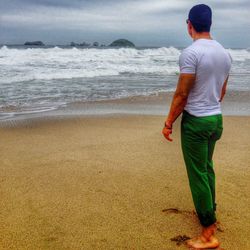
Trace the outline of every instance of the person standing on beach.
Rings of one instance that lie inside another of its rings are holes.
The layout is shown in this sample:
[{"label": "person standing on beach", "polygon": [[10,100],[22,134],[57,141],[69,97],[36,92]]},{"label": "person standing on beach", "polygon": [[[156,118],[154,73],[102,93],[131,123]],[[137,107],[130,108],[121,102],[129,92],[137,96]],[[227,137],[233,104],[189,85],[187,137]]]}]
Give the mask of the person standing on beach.
[{"label": "person standing on beach", "polygon": [[221,109],[221,102],[224,96],[231,66],[232,60],[229,54],[220,43],[212,39],[210,33],[210,29],[212,22],[212,12],[210,7],[204,4],[200,4],[192,7],[186,20],[188,32],[194,41],[190,46],[183,50],[179,58],[180,74],[177,86],[172,102],[169,113],[165,122],[162,132],[167,140],[172,141],[169,134],[172,134],[172,125],[177,118],[182,112],[181,129],[181,145],[193,200],[198,217],[202,227],[201,235],[187,241],[187,245],[195,249],[202,249],[215,248],[219,246],[219,240],[215,237],[216,225],[215,176],[212,157],[216,142],[222,136],[223,127]]}]

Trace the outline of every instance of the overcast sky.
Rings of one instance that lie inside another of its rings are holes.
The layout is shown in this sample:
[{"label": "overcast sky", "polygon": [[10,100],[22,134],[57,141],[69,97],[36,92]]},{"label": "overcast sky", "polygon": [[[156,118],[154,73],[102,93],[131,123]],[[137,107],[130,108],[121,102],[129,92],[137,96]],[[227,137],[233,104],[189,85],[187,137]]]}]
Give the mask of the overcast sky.
[{"label": "overcast sky", "polygon": [[185,21],[187,17],[189,9],[195,4],[204,3],[210,5],[213,11],[213,17],[212,36],[226,47],[250,47],[250,0],[211,0],[204,2],[199,2],[191,0],[0,0],[0,44],[23,43],[26,41],[41,40],[47,44],[67,44],[72,41],[79,42],[85,41],[91,43],[97,41],[107,45],[117,38],[127,38],[139,46],[176,46],[183,47],[189,45],[191,41],[187,34]]}]

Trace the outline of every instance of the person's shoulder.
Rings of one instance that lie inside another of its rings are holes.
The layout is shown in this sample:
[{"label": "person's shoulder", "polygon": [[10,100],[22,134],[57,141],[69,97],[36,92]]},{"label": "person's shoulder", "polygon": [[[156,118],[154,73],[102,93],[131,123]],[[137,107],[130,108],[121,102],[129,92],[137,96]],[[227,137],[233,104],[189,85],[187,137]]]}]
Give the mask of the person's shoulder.
[{"label": "person's shoulder", "polygon": [[193,59],[198,57],[199,56],[199,52],[194,44],[194,43],[192,44],[187,47],[183,49],[180,55],[180,60],[191,57],[192,59],[193,57]]},{"label": "person's shoulder", "polygon": [[180,73],[184,73],[195,74],[196,70],[196,68],[198,60],[199,56],[198,58],[197,52],[193,47],[193,45],[191,45],[184,49],[183,49],[180,55],[179,59]]},{"label": "person's shoulder", "polygon": [[228,53],[227,49],[219,42],[217,40],[213,40],[214,44],[218,47],[217,48],[222,50],[226,52],[227,53]]},{"label": "person's shoulder", "polygon": [[182,54],[189,55],[198,56],[200,52],[200,47],[198,43],[194,42],[193,43],[184,49],[182,50]]},{"label": "person's shoulder", "polygon": [[213,42],[218,48],[226,51],[226,50],[222,44],[216,40],[212,40]]},{"label": "person's shoulder", "polygon": [[229,49],[227,49],[219,42],[215,40],[214,40],[218,47],[221,47],[219,48],[223,50],[225,54],[227,54],[231,62],[233,61],[232,57],[229,51],[227,50]]},{"label": "person's shoulder", "polygon": [[219,46],[225,49],[223,45],[218,41],[215,39],[212,40],[212,41]]},{"label": "person's shoulder", "polygon": [[190,52],[191,53],[195,51],[196,50],[196,46],[195,43],[192,43],[192,44],[185,48],[184,48],[182,52],[186,53]]}]

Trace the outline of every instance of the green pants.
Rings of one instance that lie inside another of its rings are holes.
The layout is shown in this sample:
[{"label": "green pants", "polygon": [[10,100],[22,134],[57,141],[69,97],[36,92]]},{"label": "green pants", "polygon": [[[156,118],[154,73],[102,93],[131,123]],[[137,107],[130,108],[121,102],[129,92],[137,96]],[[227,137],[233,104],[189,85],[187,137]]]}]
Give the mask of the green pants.
[{"label": "green pants", "polygon": [[189,183],[196,211],[202,226],[207,227],[216,222],[216,217],[215,213],[216,209],[215,196],[215,176],[212,158],[216,141],[221,137],[223,129],[222,118],[222,114],[201,117],[197,117],[189,114],[188,112],[184,111],[182,116],[181,127],[181,141],[183,154],[188,176],[189,180]]}]

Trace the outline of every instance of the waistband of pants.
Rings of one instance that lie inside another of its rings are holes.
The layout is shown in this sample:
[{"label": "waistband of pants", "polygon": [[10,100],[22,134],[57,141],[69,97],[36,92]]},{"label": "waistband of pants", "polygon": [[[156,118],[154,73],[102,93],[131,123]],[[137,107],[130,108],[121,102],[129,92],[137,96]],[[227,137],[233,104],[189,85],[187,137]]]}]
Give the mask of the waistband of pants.
[{"label": "waistband of pants", "polygon": [[186,116],[193,118],[198,118],[196,119],[202,118],[217,117],[222,117],[222,114],[217,114],[205,116],[195,116],[191,114],[185,110],[183,110],[183,115]]}]

